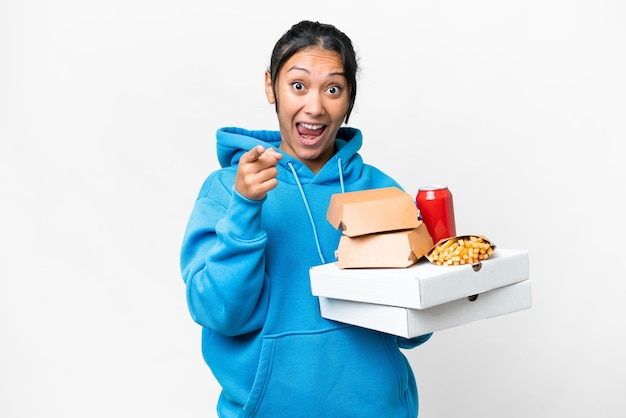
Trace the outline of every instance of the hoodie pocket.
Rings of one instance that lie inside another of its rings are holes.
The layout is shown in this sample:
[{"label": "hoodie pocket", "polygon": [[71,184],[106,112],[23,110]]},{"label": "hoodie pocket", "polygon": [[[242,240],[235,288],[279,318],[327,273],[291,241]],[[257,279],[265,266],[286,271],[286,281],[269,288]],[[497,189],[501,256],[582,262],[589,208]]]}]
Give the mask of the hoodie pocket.
[{"label": "hoodie pocket", "polygon": [[264,338],[259,364],[253,387],[244,409],[247,417],[360,417],[411,417],[416,409],[416,394],[413,376],[407,361],[396,345],[396,337],[351,326],[344,326],[315,332],[292,333],[269,336]]}]

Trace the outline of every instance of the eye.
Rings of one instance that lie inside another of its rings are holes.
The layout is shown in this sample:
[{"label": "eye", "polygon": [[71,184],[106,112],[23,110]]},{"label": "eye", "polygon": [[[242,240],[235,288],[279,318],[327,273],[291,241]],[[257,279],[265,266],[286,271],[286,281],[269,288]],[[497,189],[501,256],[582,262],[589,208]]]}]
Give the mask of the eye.
[{"label": "eye", "polygon": [[339,95],[342,91],[342,87],[341,87],[337,85],[333,85],[329,87],[328,86],[327,92],[332,95]]},{"label": "eye", "polygon": [[293,89],[297,91],[301,91],[305,88],[303,83],[301,82],[293,82],[292,85]]}]

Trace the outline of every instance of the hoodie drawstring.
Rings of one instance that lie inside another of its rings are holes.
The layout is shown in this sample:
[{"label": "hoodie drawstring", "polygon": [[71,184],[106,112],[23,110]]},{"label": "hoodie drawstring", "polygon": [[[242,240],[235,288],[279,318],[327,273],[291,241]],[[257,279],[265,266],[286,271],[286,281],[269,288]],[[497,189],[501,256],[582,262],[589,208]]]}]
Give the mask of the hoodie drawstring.
[{"label": "hoodie drawstring", "polygon": [[310,208],[303,189],[293,165],[291,162],[287,162],[290,168],[295,179],[301,194],[302,199],[305,205],[310,221],[313,231],[319,256],[323,265],[325,262],[321,249],[317,232]]},{"label": "hoodie drawstring", "polygon": [[[288,162],[287,164],[290,168],[297,184],[303,201],[307,211],[314,236],[319,256],[322,264],[326,263],[322,253],[318,235],[314,220],[311,212],[309,204],[298,176],[294,167],[292,163]],[[342,171],[341,166],[341,158],[337,158],[338,163],[340,180],[342,194],[344,192],[344,188]]]},{"label": "hoodie drawstring", "polygon": [[345,191],[344,186],[342,169],[341,162],[342,162],[341,157],[338,157],[337,159],[339,178],[340,178],[341,192],[344,193]]}]

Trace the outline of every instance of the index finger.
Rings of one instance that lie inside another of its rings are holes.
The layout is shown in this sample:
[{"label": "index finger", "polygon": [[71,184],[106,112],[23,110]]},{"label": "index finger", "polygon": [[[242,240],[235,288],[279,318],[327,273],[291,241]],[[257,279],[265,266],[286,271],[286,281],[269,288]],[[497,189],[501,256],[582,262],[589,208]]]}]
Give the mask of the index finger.
[{"label": "index finger", "polygon": [[245,162],[251,163],[256,161],[262,156],[265,151],[265,150],[262,145],[258,145],[253,148],[247,152],[242,155],[241,159],[244,163]]}]

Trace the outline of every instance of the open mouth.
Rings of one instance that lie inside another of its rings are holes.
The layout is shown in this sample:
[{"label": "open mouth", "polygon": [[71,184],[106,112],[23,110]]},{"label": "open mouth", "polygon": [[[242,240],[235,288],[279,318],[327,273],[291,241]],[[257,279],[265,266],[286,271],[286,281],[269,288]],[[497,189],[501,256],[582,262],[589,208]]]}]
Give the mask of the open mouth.
[{"label": "open mouth", "polygon": [[326,125],[322,124],[297,123],[296,126],[301,142],[305,145],[315,145],[320,139],[326,128]]}]

